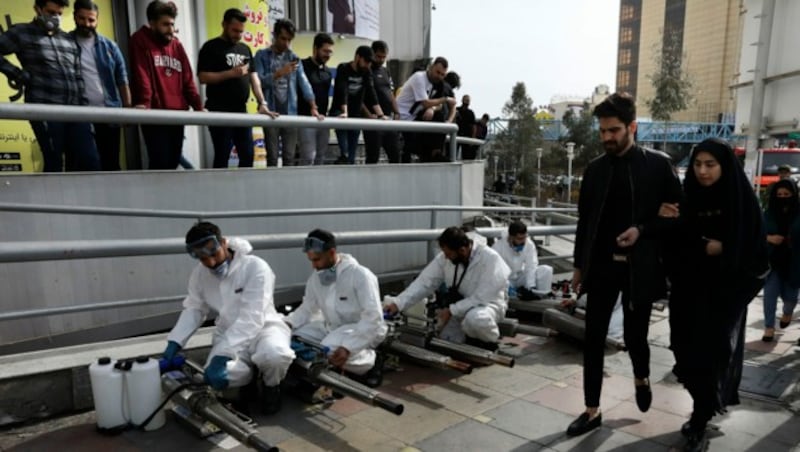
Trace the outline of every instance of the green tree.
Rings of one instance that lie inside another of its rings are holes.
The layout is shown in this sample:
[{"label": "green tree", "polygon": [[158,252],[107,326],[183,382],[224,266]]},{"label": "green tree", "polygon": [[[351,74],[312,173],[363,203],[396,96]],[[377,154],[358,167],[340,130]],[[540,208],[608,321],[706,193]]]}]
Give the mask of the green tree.
[{"label": "green tree", "polygon": [[529,193],[531,179],[531,171],[535,172],[536,158],[535,149],[542,146],[542,133],[537,120],[534,115],[533,101],[528,95],[524,82],[517,82],[512,89],[511,97],[505,104],[503,108],[503,116],[508,119],[508,127],[497,135],[497,144],[493,151],[498,157],[498,168],[505,168],[506,172],[514,172],[525,192]]},{"label": "green tree", "polygon": [[579,114],[575,114],[572,110],[568,110],[563,118],[563,123],[568,131],[566,138],[561,140],[563,147],[568,142],[575,142],[575,156],[573,162],[573,172],[579,175],[592,159],[599,155],[603,152],[602,146],[597,129],[594,125],[594,118],[589,104],[585,103],[583,109]]},{"label": "green tree", "polygon": [[693,101],[693,83],[690,75],[685,68],[686,58],[683,52],[681,35],[671,31],[664,31],[662,35],[662,47],[660,52],[657,47],[653,53],[656,72],[647,76],[655,91],[654,97],[645,100],[654,121],[664,121],[664,142],[662,151],[666,151],[668,124],[674,113],[687,109]]}]

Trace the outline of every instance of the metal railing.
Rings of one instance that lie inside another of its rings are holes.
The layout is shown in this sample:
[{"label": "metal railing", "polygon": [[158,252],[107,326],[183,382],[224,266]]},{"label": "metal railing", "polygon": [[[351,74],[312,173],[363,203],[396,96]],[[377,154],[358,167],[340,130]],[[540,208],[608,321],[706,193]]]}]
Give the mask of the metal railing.
[{"label": "metal railing", "polygon": [[391,121],[355,118],[344,119],[331,117],[321,120],[305,116],[283,116],[273,119],[265,115],[240,113],[184,111],[152,109],[110,108],[83,106],[68,106],[40,104],[25,104],[0,102],[0,119],[13,119],[20,120],[130,124],[191,125],[241,127],[288,128],[311,128],[353,130],[420,132],[441,133],[449,136],[449,150],[451,161],[456,161],[458,140],[457,136],[458,128],[456,124],[413,121]]}]

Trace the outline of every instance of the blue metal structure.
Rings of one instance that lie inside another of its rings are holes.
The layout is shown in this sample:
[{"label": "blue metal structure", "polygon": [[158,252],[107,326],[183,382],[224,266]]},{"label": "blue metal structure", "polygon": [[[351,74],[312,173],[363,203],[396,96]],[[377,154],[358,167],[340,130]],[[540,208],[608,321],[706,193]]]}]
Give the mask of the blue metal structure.
[{"label": "blue metal structure", "polygon": [[[638,121],[637,141],[641,142],[698,143],[707,138],[714,137],[729,140],[736,138],[734,131],[735,125],[731,123],[676,122],[658,122]],[[545,141],[558,141],[568,136],[568,130],[561,120],[538,120]],[[507,129],[508,119],[494,118],[488,124],[489,133],[486,141],[491,140]]]}]

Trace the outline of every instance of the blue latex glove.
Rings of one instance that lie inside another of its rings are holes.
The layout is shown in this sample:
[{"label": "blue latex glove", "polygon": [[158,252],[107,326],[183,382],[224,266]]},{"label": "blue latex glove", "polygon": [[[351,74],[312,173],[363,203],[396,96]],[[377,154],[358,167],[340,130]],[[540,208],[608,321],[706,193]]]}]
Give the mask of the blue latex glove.
[{"label": "blue latex glove", "polygon": [[168,341],[168,344],[163,354],[163,358],[168,362],[171,362],[179,351],[183,348],[176,342],[172,341]]},{"label": "blue latex glove", "polygon": [[232,359],[226,356],[225,356],[213,356],[209,365],[204,372],[204,381],[210,385],[213,389],[222,390],[228,387],[229,383],[227,376],[226,363]]}]

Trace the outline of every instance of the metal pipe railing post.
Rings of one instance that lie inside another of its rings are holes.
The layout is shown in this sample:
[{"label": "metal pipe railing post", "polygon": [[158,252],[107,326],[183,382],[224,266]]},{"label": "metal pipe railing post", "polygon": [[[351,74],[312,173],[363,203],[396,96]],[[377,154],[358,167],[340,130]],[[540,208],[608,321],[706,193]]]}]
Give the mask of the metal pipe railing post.
[{"label": "metal pipe railing post", "polygon": [[[552,214],[548,214],[546,220],[546,226],[550,227],[552,224]],[[550,246],[550,237],[549,235],[545,237],[545,246]],[[553,201],[552,199],[548,199],[547,204],[547,208],[552,208],[553,206]]]},{"label": "metal pipe railing post", "polygon": [[[438,210],[432,209],[431,213],[430,230],[438,230]],[[433,241],[429,241],[428,246],[428,257],[431,261],[436,255],[438,251],[437,245]]]},{"label": "metal pipe railing post", "polygon": [[449,145],[450,149],[450,161],[455,162],[457,158],[457,144],[458,146],[457,137],[457,130],[455,131],[450,132],[450,141]]}]

